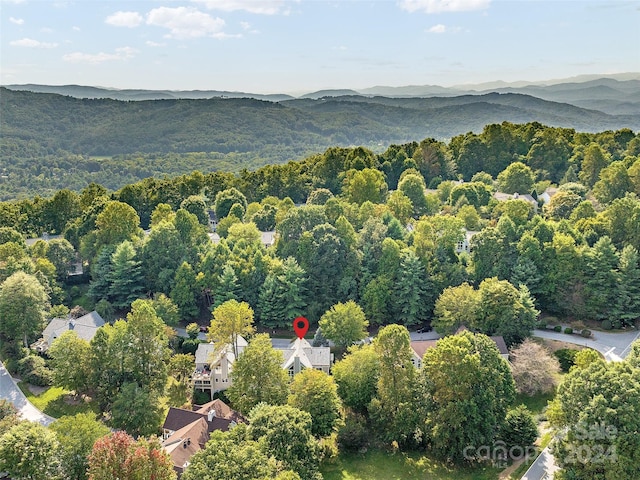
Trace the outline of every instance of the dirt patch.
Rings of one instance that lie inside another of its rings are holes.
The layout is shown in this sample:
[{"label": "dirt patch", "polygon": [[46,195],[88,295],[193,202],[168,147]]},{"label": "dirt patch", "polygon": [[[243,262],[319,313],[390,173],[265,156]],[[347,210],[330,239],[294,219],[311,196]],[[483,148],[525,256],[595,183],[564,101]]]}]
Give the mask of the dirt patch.
[{"label": "dirt patch", "polygon": [[31,384],[27,384],[27,386],[28,390],[36,396],[40,395],[49,389],[51,387],[46,387],[33,385]]},{"label": "dirt patch", "polygon": [[89,403],[91,400],[91,398],[85,395],[80,395],[80,396],[73,394],[66,394],[63,398],[64,403],[68,405],[75,406],[81,405],[85,403]]},{"label": "dirt patch", "polygon": [[549,339],[536,338],[533,340],[542,345],[548,349],[552,353],[558,350],[564,349],[568,349],[581,350],[588,347],[567,342]]}]

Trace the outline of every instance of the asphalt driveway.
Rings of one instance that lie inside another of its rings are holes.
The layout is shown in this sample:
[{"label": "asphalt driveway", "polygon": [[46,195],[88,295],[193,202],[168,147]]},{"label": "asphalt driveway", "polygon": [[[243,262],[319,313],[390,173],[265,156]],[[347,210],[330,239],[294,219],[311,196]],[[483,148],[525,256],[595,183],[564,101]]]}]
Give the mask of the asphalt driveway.
[{"label": "asphalt driveway", "polygon": [[56,419],[47,415],[42,412],[29,402],[23,393],[19,388],[2,363],[0,361],[0,399],[5,399],[11,402],[16,408],[24,419],[42,424],[46,427]]}]

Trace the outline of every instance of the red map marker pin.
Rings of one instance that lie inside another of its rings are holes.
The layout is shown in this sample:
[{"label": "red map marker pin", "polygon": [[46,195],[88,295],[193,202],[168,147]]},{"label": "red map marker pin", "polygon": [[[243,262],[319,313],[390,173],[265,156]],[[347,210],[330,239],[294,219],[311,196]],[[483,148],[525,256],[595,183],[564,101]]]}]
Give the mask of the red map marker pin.
[{"label": "red map marker pin", "polygon": [[309,328],[309,324],[308,320],[304,317],[297,317],[293,323],[293,328],[298,338],[303,339]]}]

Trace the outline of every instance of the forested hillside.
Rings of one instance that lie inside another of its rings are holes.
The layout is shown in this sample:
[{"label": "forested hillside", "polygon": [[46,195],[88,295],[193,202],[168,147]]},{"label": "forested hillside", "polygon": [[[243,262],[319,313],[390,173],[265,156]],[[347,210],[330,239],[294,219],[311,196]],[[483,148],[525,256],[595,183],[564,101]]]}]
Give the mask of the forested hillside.
[{"label": "forested hillside", "polygon": [[344,147],[362,145],[379,154],[393,144],[401,144],[430,137],[444,141],[467,132],[480,133],[485,125],[506,121],[514,123],[536,122],[588,132],[625,128],[640,129],[640,115],[616,116],[518,94],[469,95],[449,98],[399,98],[348,96],[317,99],[297,99],[275,102],[245,98],[178,99],[128,102],[105,99],[80,99],[51,94],[12,91],[2,88],[0,92],[0,161],[0,199],[19,198],[37,193],[50,194],[61,188],[80,189],[92,180],[114,190],[146,177],[183,174],[194,170],[239,172],[242,168],[254,169],[267,164],[276,164],[304,158],[333,146]]},{"label": "forested hillside", "polygon": [[[538,328],[570,322],[563,332],[569,343],[593,342],[591,329],[632,329],[640,320],[640,135],[628,129],[589,133],[531,123],[519,124],[488,124],[480,133],[455,136],[447,143],[431,139],[394,145],[379,154],[363,147],[333,147],[300,161],[239,172],[193,172],[170,179],[147,178],[112,192],[93,182],[78,193],[65,189],[52,196],[0,203],[0,357],[25,379],[44,385],[53,384],[93,399],[109,426],[137,436],[158,433],[162,422],[160,405],[181,406],[195,399],[190,381],[200,328],[208,324],[209,338],[226,345],[237,335],[248,336],[249,344],[235,362],[226,396],[241,413],[249,412],[250,427],[275,417],[288,446],[291,442],[289,422],[305,428],[301,460],[294,463],[302,478],[317,478],[322,460],[326,468],[333,461],[317,452],[310,435],[334,435],[334,452],[367,447],[422,452],[446,466],[449,478],[487,478],[485,457],[467,457],[466,445],[531,445],[537,435],[535,420],[513,395],[531,395],[529,377],[544,378],[544,403],[557,380],[558,363],[539,344],[525,341]],[[545,415],[560,432],[577,421],[569,413],[584,411],[589,425],[602,420],[598,405],[607,404],[606,424],[623,433],[611,439],[616,461],[597,465],[608,478],[635,479],[638,465],[637,405],[621,400],[619,393],[638,390],[638,346],[635,342],[627,361],[605,364],[594,350],[560,356],[569,371]],[[332,366],[332,377],[311,367],[293,375],[292,383],[266,333],[253,335],[255,329],[290,331],[294,318],[306,316],[315,332],[314,342],[333,341],[343,358]],[[88,342],[66,332],[52,344],[47,361],[22,347],[38,339],[45,318],[83,311],[95,309],[108,323]],[[408,328],[429,327],[445,337],[416,360]],[[210,478],[200,474],[199,458],[217,449],[215,436],[202,453],[195,453],[183,479]],[[592,478],[589,463],[571,463],[564,454],[555,457],[576,478]],[[501,336],[515,359],[511,369],[487,336]],[[188,337],[167,337],[167,326],[185,325]],[[245,449],[253,440],[239,436],[227,449]],[[45,232],[63,236],[28,242],[24,238]],[[574,448],[572,437],[559,438],[559,448]],[[346,347],[375,334],[373,345]],[[255,451],[232,462],[244,467]],[[85,273],[74,275],[80,258]],[[252,431],[238,426],[228,434]],[[298,415],[309,404],[306,420]],[[398,478],[418,478],[413,474],[399,474]],[[463,326],[470,331],[452,336]]]}]

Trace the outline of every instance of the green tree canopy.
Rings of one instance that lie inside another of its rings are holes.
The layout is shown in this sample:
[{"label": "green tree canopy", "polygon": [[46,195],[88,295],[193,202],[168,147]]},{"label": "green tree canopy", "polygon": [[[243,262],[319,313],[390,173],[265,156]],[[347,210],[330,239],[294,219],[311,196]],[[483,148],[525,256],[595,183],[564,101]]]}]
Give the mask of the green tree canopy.
[{"label": "green tree canopy", "polygon": [[428,414],[426,425],[427,435],[433,451],[438,457],[459,463],[465,461],[465,447],[472,446],[477,448],[484,445],[491,445],[504,421],[509,406],[513,400],[515,392],[513,379],[507,362],[501,357],[495,344],[486,335],[463,332],[439,340],[434,348],[427,350],[423,360],[422,375],[433,405]]},{"label": "green tree canopy", "polygon": [[315,437],[326,437],[337,430],[341,419],[341,403],[337,391],[336,383],[332,377],[322,371],[314,369],[305,369],[295,376],[290,387],[290,394],[288,400],[289,405],[309,413],[312,419],[311,432]]},{"label": "green tree canopy", "polygon": [[96,440],[109,434],[110,431],[108,427],[96,419],[94,413],[79,413],[72,416],[63,416],[50,425],[50,429],[54,431],[61,446],[61,460],[64,467],[66,477],[70,480],[82,480],[87,479],[88,457]]},{"label": "green tree canopy", "polygon": [[351,300],[345,303],[337,303],[321,317],[319,324],[324,336],[335,343],[338,346],[344,348],[361,339],[365,338],[368,334],[367,330],[368,322],[362,309],[358,304]]},{"label": "green tree canopy", "polygon": [[37,423],[29,422],[21,422],[0,435],[0,471],[7,472],[11,478],[18,480],[46,480],[50,479],[61,480],[63,470],[59,458],[60,445],[54,432]]},{"label": "green tree canopy", "polygon": [[23,342],[24,346],[29,346],[29,339],[34,339],[35,335],[40,333],[44,326],[45,313],[49,306],[49,298],[44,288],[35,276],[19,271],[7,278],[0,286],[0,334],[13,343]]},{"label": "green tree canopy", "polygon": [[235,407],[245,414],[261,402],[272,404],[282,404],[286,402],[289,391],[289,379],[287,373],[282,367],[284,360],[282,352],[274,349],[268,334],[257,334],[251,340],[240,357],[236,360],[231,374],[232,384],[227,391],[227,395]]}]

